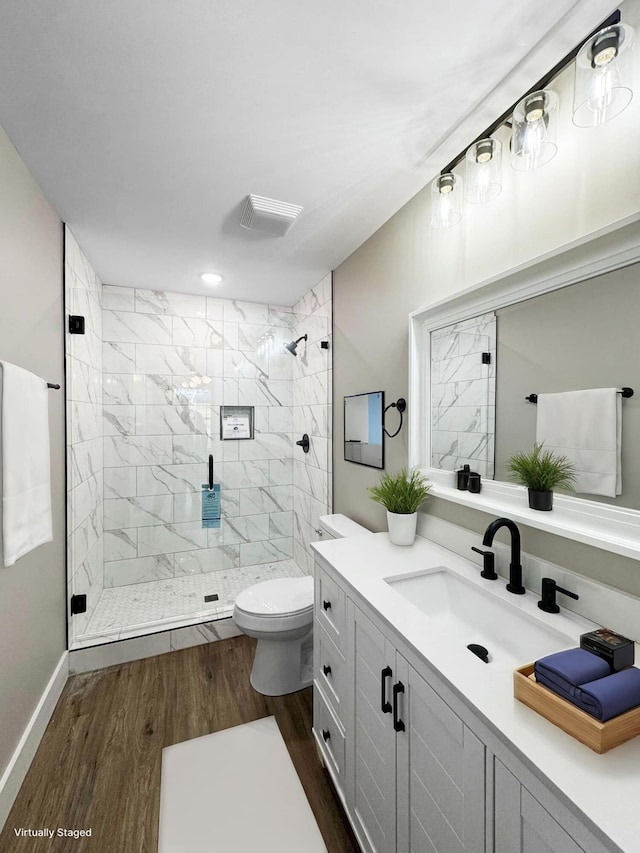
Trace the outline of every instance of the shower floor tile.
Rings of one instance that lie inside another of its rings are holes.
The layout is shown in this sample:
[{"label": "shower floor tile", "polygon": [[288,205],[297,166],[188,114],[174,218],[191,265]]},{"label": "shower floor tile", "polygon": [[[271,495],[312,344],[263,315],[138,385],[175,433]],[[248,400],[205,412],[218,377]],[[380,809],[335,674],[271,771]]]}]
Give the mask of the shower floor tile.
[{"label": "shower floor tile", "polygon": [[[300,576],[304,574],[292,559],[275,562],[119,587],[104,590],[84,634],[76,638],[73,644],[74,649],[186,626],[228,617],[232,615],[235,599],[241,591],[258,582],[275,578]],[[218,601],[205,603],[204,596],[218,594]]]}]

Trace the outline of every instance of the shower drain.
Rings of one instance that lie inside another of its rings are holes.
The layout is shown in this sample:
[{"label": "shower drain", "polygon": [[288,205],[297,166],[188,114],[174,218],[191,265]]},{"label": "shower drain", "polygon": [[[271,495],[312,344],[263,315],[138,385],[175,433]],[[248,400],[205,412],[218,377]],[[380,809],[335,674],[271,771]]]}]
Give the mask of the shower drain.
[{"label": "shower drain", "polygon": [[204,601],[206,602],[211,602],[220,600],[218,594],[211,594],[209,595],[205,595],[204,597]]}]

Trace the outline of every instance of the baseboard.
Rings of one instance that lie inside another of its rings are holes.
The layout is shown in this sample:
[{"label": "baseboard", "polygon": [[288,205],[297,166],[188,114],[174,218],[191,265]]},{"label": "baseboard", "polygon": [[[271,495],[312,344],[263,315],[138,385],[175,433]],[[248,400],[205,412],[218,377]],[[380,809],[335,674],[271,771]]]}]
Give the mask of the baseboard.
[{"label": "baseboard", "polygon": [[0,832],[4,825],[43,736],[68,677],[68,652],[64,651],[31,717],[0,781]]}]

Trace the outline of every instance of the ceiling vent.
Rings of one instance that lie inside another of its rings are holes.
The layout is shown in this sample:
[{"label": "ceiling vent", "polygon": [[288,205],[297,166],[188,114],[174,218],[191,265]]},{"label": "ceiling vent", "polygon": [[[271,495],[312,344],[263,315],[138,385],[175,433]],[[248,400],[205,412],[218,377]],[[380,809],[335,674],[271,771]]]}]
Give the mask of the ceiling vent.
[{"label": "ceiling vent", "polygon": [[289,229],[301,212],[303,208],[299,206],[264,197],[251,194],[246,197],[240,224],[246,229],[276,236],[283,236]]}]

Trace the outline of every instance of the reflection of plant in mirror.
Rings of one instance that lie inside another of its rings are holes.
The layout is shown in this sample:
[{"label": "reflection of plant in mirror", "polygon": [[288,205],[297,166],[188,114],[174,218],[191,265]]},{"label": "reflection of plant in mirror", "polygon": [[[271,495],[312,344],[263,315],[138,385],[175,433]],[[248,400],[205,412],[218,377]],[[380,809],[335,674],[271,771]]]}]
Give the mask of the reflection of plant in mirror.
[{"label": "reflection of plant in mirror", "polygon": [[506,461],[511,480],[526,486],[530,489],[538,491],[551,491],[556,488],[572,491],[575,478],[574,467],[573,463],[565,456],[558,455],[549,450],[543,450],[543,444],[535,443],[532,451],[515,453]]},{"label": "reflection of plant in mirror", "polygon": [[382,474],[378,485],[368,489],[371,495],[371,499],[383,505],[389,512],[399,514],[411,514],[417,511],[427,498],[431,487],[426,478],[420,474],[418,470],[414,468],[408,473],[406,468],[402,468],[396,475]]}]

